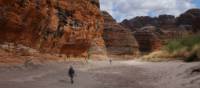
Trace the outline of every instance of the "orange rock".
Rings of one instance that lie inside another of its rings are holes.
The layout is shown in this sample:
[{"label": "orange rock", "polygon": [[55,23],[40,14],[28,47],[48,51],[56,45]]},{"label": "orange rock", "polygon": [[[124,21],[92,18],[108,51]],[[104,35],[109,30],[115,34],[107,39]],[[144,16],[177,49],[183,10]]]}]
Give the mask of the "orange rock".
[{"label": "orange rock", "polygon": [[103,34],[107,50],[108,55],[129,55],[133,56],[138,54],[139,50],[138,49],[138,44],[135,38],[129,30],[125,28],[120,25],[114,20],[110,14],[104,11],[101,13],[103,14],[105,23],[104,24],[104,34]]},{"label": "orange rock", "polygon": [[155,31],[154,33],[155,27],[151,26],[148,26],[143,28],[139,30],[137,30],[134,34],[134,35],[139,44],[139,47],[140,51],[145,52],[150,52],[161,49],[162,43],[159,37],[156,33]]},{"label": "orange rock", "polygon": [[[83,54],[88,51],[89,47],[91,47],[91,44],[95,38],[101,37],[103,30],[103,23],[103,18],[101,17],[99,7],[89,0],[0,0],[0,38],[0,43],[7,42],[13,42],[18,44],[22,44],[39,50],[43,52],[63,53],[67,55],[81,56]],[[102,46],[105,45],[103,43],[98,45]]]}]

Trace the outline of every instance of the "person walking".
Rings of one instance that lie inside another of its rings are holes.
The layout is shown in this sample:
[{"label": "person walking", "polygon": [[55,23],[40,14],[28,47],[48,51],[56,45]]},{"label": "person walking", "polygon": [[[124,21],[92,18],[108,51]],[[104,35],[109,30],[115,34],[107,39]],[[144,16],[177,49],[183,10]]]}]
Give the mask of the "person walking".
[{"label": "person walking", "polygon": [[73,77],[74,79],[75,73],[75,71],[73,67],[71,65],[68,71],[68,74],[70,78],[71,84],[75,83],[74,82]]},{"label": "person walking", "polygon": [[109,63],[112,64],[112,59],[109,59]]}]

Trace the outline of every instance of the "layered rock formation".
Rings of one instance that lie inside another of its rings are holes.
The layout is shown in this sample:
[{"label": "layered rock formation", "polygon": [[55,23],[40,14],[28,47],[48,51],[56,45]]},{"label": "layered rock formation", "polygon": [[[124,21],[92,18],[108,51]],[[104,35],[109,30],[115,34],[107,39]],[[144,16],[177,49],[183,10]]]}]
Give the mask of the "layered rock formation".
[{"label": "layered rock formation", "polygon": [[[200,29],[200,9],[191,9],[187,11],[179,16],[180,17],[175,18],[175,16],[169,15],[161,15],[157,17],[142,16],[136,17],[132,19],[128,20],[125,20],[121,23],[120,24],[125,27],[134,32],[134,35],[138,41],[140,46],[140,50],[143,51],[149,51],[156,50],[160,48],[160,45],[162,45],[166,44],[168,40],[175,39],[180,39],[192,34],[197,33]],[[148,38],[150,37],[151,38],[155,40],[154,43],[146,43],[150,41],[150,39]],[[158,38],[153,38],[153,36],[156,37]],[[155,46],[153,47],[151,49],[151,46]],[[150,36],[148,37],[145,36]],[[161,40],[160,42],[158,41]]]},{"label": "layered rock formation", "polygon": [[200,15],[200,9],[191,9],[182,14],[177,18],[177,25],[181,25],[192,26],[193,30],[191,31],[195,32],[200,31],[200,26],[199,28],[200,23],[200,19],[199,21]]},{"label": "layered rock formation", "polygon": [[198,25],[199,25],[200,11],[200,9],[191,9],[187,11],[176,18],[174,17],[176,16],[170,15],[161,15],[157,17],[141,16],[139,16],[129,20],[125,20],[120,23],[123,26],[130,29],[130,30],[135,31],[138,29],[139,29],[146,26],[154,26],[161,29],[172,29],[180,27],[184,27],[184,29],[188,29],[186,30],[196,32],[200,29]]},{"label": "layered rock formation", "polygon": [[177,24],[180,25],[192,25],[193,24],[193,20],[194,20],[198,17],[200,17],[200,9],[191,9],[182,14],[177,18]]},{"label": "layered rock formation", "polygon": [[104,22],[105,20],[104,27],[104,32],[103,37],[105,41],[106,46],[108,55],[129,55],[133,56],[138,54],[138,44],[137,42],[129,30],[125,28],[120,25],[114,20],[110,14],[104,11],[103,10],[102,14],[104,17]]},{"label": "layered rock formation", "polygon": [[156,28],[153,26],[147,26],[149,27],[144,27],[140,29],[142,30],[136,30],[138,31],[134,32],[134,35],[139,44],[139,47],[140,51],[145,52],[151,52],[161,49],[161,40],[159,36],[157,35]]},{"label": "layered rock formation", "polygon": [[158,22],[159,22],[158,26],[162,28],[165,28],[174,27],[176,23],[176,20],[175,16],[171,15],[160,15],[158,18]]},{"label": "layered rock formation", "polygon": [[12,42],[15,44],[22,44],[26,46],[34,48],[44,52],[60,53],[65,54],[69,56],[76,56],[87,55],[87,53],[92,44],[92,43],[96,42],[96,47],[103,47],[105,42],[98,42],[103,40],[101,36],[103,32],[103,19],[100,13],[99,8],[99,0],[1,0],[0,3],[0,43],[7,42]]},{"label": "layered rock formation", "polygon": [[130,30],[134,31],[139,28],[143,28],[141,27],[152,25],[157,26],[158,23],[157,18],[153,18],[148,16],[140,16],[136,17],[130,20],[126,20],[122,21],[121,25],[122,25],[127,28],[132,29]]},{"label": "layered rock formation", "polygon": [[[160,15],[159,17],[155,17],[143,16],[137,17],[130,20],[124,20],[121,24],[133,32],[133,34],[138,42],[139,44],[140,51],[145,52],[151,52],[157,50],[159,50],[163,44],[164,44],[170,39],[175,38],[174,34],[178,34],[177,29],[174,30],[174,26],[176,28],[176,20],[174,16],[170,15]],[[171,31],[168,31],[169,30]],[[172,35],[174,36],[171,36]]]},{"label": "layered rock formation", "polygon": [[129,20],[125,20],[121,22],[121,26],[122,24],[123,26],[128,28],[132,30],[133,31],[134,31],[143,27],[148,26],[163,27],[173,26],[176,25],[176,21],[175,16],[169,15],[160,15],[159,17],[155,17],[143,16],[139,16]]}]

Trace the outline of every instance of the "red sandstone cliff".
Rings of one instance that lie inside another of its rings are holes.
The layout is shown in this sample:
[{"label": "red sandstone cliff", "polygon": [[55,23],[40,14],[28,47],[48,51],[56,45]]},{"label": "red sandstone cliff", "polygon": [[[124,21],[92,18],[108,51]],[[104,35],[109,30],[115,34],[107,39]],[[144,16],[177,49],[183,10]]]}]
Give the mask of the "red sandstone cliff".
[{"label": "red sandstone cliff", "polygon": [[98,0],[0,0],[0,43],[8,42],[12,42],[15,44],[22,44],[39,50],[43,52],[61,53],[70,56],[79,56],[83,55],[86,56],[89,49],[94,41],[97,47],[104,47],[104,43],[101,36],[103,32],[103,19],[100,13],[99,7]]},{"label": "red sandstone cliff", "polygon": [[130,55],[132,56],[137,55],[139,50],[138,49],[138,44],[134,37],[129,30],[125,28],[120,25],[114,20],[110,14],[104,11],[103,10],[102,14],[104,17],[104,22],[105,20],[104,27],[104,32],[103,37],[105,41],[105,43],[107,50],[108,55]]}]

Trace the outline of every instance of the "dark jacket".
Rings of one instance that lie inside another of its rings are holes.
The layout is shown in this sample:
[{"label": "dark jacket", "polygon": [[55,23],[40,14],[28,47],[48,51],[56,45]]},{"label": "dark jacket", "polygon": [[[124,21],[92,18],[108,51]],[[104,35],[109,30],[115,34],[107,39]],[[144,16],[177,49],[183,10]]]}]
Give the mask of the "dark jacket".
[{"label": "dark jacket", "polygon": [[74,77],[75,73],[74,69],[72,68],[74,67],[70,67],[68,73],[68,74],[70,77]]}]

